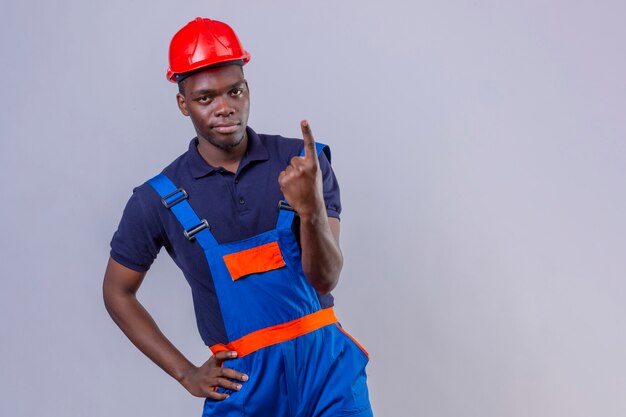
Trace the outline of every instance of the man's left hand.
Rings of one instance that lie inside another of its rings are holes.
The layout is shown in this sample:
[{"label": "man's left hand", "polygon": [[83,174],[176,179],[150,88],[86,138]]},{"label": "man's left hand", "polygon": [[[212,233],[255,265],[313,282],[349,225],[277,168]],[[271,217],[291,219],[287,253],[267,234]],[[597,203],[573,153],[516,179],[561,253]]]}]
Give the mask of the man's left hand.
[{"label": "man's left hand", "polygon": [[300,122],[304,141],[304,157],[297,156],[292,158],[288,167],[279,174],[278,181],[285,198],[292,208],[298,213],[301,218],[309,218],[325,210],[324,205],[321,171],[314,139],[308,121],[304,120]]}]

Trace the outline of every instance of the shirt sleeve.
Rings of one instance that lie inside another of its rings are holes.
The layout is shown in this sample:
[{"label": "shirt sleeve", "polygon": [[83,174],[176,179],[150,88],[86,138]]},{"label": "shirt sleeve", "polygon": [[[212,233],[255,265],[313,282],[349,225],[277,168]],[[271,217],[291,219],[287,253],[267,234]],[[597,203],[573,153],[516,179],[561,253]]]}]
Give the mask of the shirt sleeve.
[{"label": "shirt sleeve", "polygon": [[154,210],[150,210],[152,196],[147,193],[146,185],[135,189],[125,208],[118,227],[112,238],[110,256],[117,262],[128,268],[141,272],[147,272],[160,250],[164,246],[163,227]]},{"label": "shirt sleeve", "polygon": [[324,198],[328,216],[339,219],[342,210],[341,206],[339,185],[329,160],[325,152],[320,152],[319,157],[320,167],[322,171],[323,188]]}]

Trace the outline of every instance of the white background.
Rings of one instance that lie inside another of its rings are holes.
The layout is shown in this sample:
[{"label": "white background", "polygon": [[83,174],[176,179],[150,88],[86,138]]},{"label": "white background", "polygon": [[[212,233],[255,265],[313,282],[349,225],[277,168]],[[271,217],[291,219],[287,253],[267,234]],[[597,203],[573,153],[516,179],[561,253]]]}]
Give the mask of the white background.
[{"label": "white background", "polygon": [[[334,167],[343,190],[342,243],[346,264],[335,294],[339,319],[370,351],[369,380],[371,401],[377,416],[568,416],[626,416],[626,302],[626,192],[626,81],[626,3],[619,1],[257,1],[3,1],[0,16],[0,192],[0,341],[0,416],[199,416],[203,405],[134,348],[106,315],[101,298],[101,285],[110,239],[132,190],[184,151],[193,133],[190,121],[180,115],[175,104],[176,86],[164,80],[170,36],[198,15],[229,22],[253,57],[245,72],[251,88],[251,125],[259,132],[298,136],[300,119],[308,117],[317,139],[332,146]],[[163,252],[146,279],[139,296],[172,341],[198,365],[209,354],[197,334],[189,290],[181,274]]]}]

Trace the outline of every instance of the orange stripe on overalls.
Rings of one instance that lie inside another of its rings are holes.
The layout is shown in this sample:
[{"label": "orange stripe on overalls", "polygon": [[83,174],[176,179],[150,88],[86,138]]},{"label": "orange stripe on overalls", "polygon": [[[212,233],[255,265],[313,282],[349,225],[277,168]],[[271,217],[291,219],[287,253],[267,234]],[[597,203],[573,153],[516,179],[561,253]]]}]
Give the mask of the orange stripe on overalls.
[{"label": "orange stripe on overalls", "polygon": [[242,357],[263,348],[296,338],[330,324],[338,323],[332,307],[326,308],[292,321],[269,327],[253,332],[241,338],[226,344],[218,344],[210,347],[213,354],[223,351],[228,351],[230,350],[238,352],[238,357]]}]

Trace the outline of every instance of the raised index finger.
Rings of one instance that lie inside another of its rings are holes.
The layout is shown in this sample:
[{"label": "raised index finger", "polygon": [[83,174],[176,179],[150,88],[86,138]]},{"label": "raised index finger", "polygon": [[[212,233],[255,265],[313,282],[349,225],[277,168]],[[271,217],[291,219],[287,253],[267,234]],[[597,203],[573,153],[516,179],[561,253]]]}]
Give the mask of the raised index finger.
[{"label": "raised index finger", "polygon": [[301,120],[301,128],[303,136],[304,142],[304,148],[305,152],[304,155],[305,159],[312,159],[317,160],[317,153],[315,143],[311,129],[309,124],[307,120]]}]

